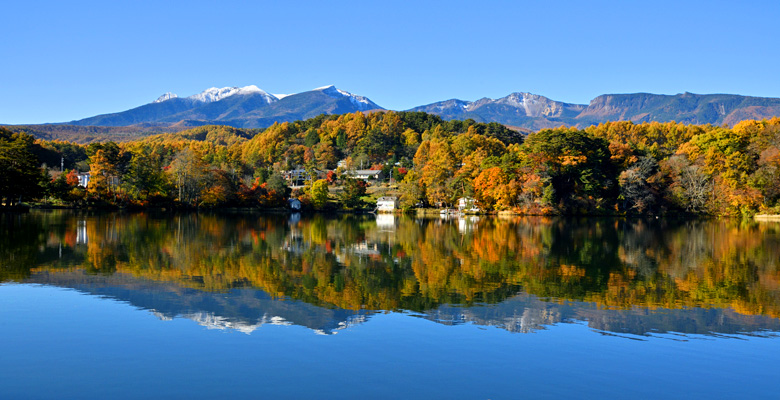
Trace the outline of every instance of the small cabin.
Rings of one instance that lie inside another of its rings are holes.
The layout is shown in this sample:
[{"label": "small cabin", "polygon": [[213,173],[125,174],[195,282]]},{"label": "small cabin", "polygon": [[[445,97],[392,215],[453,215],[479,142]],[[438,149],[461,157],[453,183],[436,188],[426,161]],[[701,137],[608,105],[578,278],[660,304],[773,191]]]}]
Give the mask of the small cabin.
[{"label": "small cabin", "polygon": [[302,204],[300,200],[296,198],[291,198],[289,199],[288,200],[288,208],[293,211],[300,211],[302,208]]},{"label": "small cabin", "polygon": [[90,179],[91,175],[89,171],[85,173],[79,173],[78,176],[78,185],[85,188],[88,186]]},{"label": "small cabin", "polygon": [[398,203],[398,199],[394,197],[380,197],[377,201],[377,212],[393,212],[397,207]]}]

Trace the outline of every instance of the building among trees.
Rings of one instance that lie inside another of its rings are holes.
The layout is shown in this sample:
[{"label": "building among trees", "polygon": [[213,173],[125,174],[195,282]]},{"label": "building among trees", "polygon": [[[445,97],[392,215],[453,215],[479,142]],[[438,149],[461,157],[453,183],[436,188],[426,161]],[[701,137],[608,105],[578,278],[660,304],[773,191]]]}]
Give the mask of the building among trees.
[{"label": "building among trees", "polygon": [[79,173],[78,176],[78,185],[85,188],[88,186],[90,179],[90,175],[89,171],[84,173]]},{"label": "building among trees", "polygon": [[300,211],[302,208],[302,202],[296,198],[292,198],[288,199],[288,208],[293,211]]},{"label": "building among trees", "polygon": [[466,212],[479,212],[480,210],[477,204],[477,200],[472,197],[462,197],[458,199],[457,207],[459,212],[463,213]]},{"label": "building among trees", "polygon": [[377,201],[377,212],[393,212],[397,207],[398,203],[398,199],[394,197],[380,197]]},{"label": "building among trees", "polygon": [[348,176],[356,179],[360,179],[365,181],[369,181],[369,180],[373,181],[384,180],[385,176],[382,170],[349,170],[345,172]]}]

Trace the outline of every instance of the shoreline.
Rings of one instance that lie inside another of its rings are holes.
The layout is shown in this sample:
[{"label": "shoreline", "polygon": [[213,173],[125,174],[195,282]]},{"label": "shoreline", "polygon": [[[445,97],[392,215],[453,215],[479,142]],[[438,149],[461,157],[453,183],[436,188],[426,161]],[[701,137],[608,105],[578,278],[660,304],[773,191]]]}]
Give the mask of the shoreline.
[{"label": "shoreline", "polygon": [[281,207],[271,208],[236,207],[212,208],[184,207],[110,207],[48,206],[33,205],[32,206],[9,209],[0,208],[0,212],[17,213],[26,213],[34,210],[43,212],[52,211],[93,212],[101,212],[140,213],[144,212],[159,213],[179,213],[183,212],[210,213],[239,215],[246,214],[268,214],[337,215],[392,215],[396,216],[405,215],[415,217],[429,218],[438,217],[450,219],[468,217],[484,217],[505,218],[524,217],[601,218],[652,219],[660,220],[699,219],[738,219],[762,221],[780,221],[780,214],[763,214],[752,216],[723,216],[688,214],[641,215],[635,214],[529,214],[511,211],[473,212],[460,213],[456,211],[445,214],[441,213],[442,209],[424,208],[407,210],[397,209],[393,211],[376,212],[371,209],[355,210],[332,209],[318,210],[293,210]]}]

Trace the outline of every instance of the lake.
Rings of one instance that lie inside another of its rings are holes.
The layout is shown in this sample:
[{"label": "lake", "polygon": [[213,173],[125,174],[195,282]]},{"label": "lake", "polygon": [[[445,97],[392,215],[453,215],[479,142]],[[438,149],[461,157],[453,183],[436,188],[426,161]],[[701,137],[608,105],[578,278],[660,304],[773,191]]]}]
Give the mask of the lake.
[{"label": "lake", "polygon": [[780,223],[736,220],[590,219],[527,217],[456,217],[420,219],[404,216],[253,215],[57,212],[36,211],[26,214],[0,214],[0,399],[229,398],[423,398],[427,399],[612,398],[776,398],[780,344]]}]

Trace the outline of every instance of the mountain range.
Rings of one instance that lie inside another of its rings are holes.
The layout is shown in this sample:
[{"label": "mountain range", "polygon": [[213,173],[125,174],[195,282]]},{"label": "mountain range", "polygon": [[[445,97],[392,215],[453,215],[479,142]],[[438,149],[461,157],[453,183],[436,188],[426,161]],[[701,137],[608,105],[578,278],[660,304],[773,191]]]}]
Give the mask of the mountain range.
[{"label": "mountain range", "polygon": [[479,122],[497,122],[507,125],[535,130],[563,125],[583,127],[608,121],[626,120],[636,122],[664,122],[675,121],[690,124],[732,125],[747,119],[761,119],[780,116],[780,99],[721,94],[702,95],[687,93],[672,95],[661,95],[645,93],[625,94],[609,94],[598,96],[587,105],[558,102],[542,96],[528,93],[518,92],[499,99],[484,98],[473,102],[454,99],[413,108],[411,111],[422,111],[438,115],[446,119],[456,119],[463,120],[471,118]]},{"label": "mountain range", "polygon": [[172,93],[166,93],[153,102],[122,112],[100,115],[66,123],[71,125],[86,126],[123,126],[151,124],[164,125],[197,126],[208,124],[228,125],[241,128],[263,128],[271,125],[275,122],[291,121],[311,118],[321,114],[339,114],[360,111],[381,110],[382,108],[363,96],[358,96],[331,86],[322,87],[306,92],[288,95],[272,95],[255,86],[242,87],[212,88],[183,99]]},{"label": "mountain range", "polygon": [[[285,95],[268,93],[254,85],[242,87],[212,88],[184,98],[172,93],[165,93],[153,102],[125,111],[101,115],[59,124],[15,126],[41,138],[66,137],[74,132],[96,137],[127,136],[181,130],[190,127],[212,124],[227,125],[239,128],[264,128],[276,122],[303,120],[323,114],[340,114],[361,111],[386,110],[366,97],[350,93],[331,85],[300,93]],[[767,98],[725,94],[691,94],[662,95],[646,93],[600,95],[587,104],[575,104],[556,101],[540,95],[517,91],[499,99],[484,98],[474,101],[452,99],[412,108],[407,111],[420,111],[440,116],[446,120],[456,119],[461,120],[472,119],[478,122],[497,122],[520,130],[531,131],[564,125],[582,127],[608,121],[661,122],[675,121],[690,124],[733,125],[743,120],[769,118],[780,115],[780,98]]]}]

